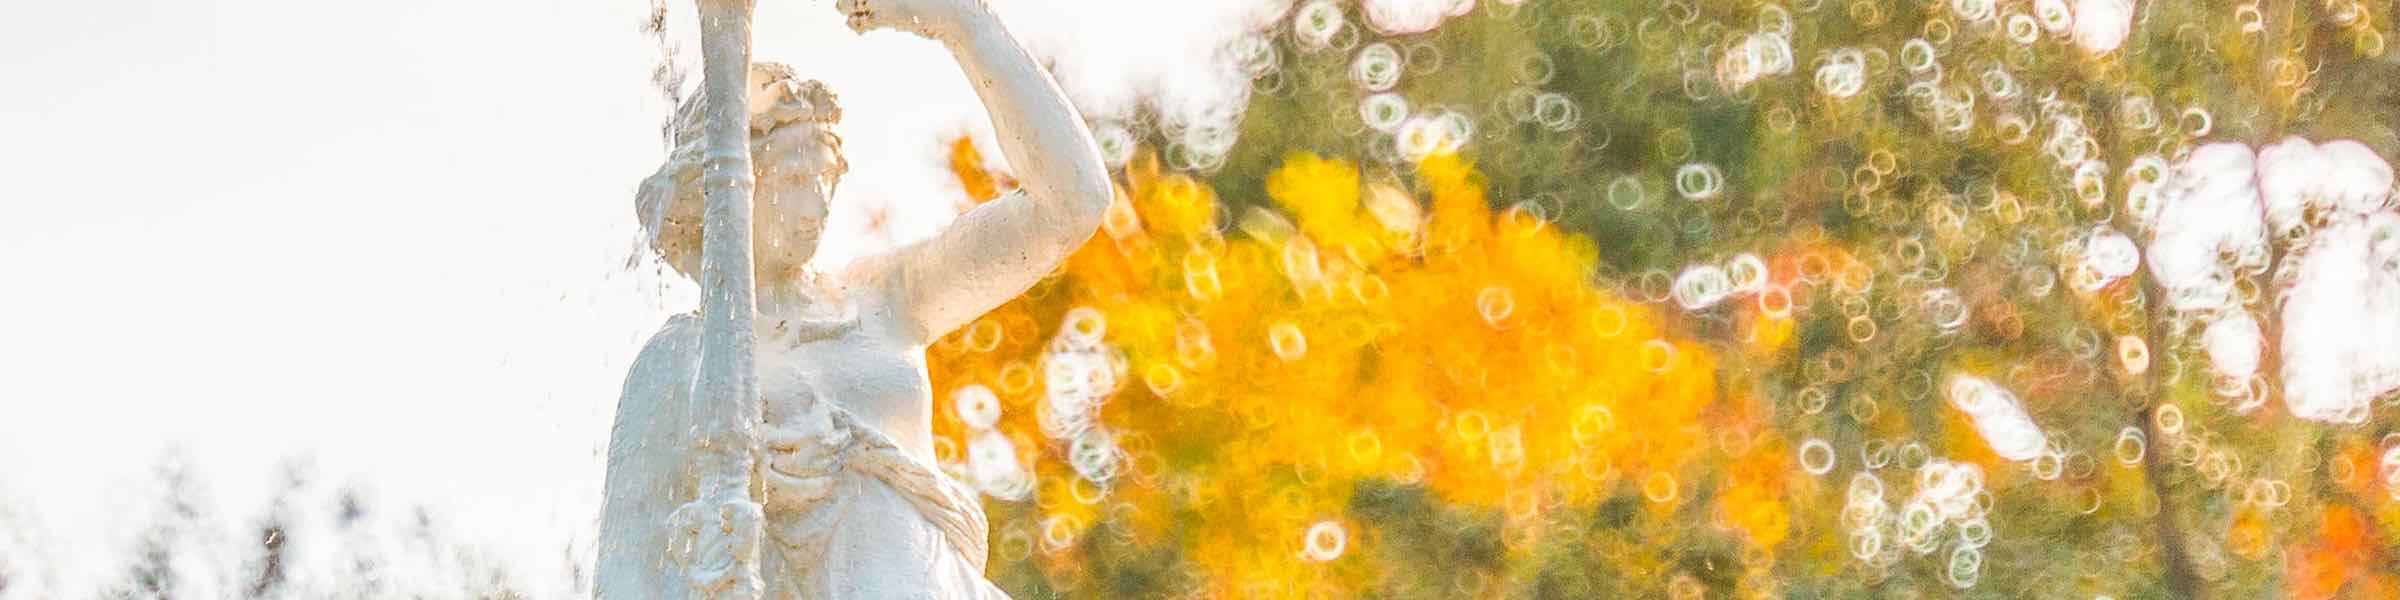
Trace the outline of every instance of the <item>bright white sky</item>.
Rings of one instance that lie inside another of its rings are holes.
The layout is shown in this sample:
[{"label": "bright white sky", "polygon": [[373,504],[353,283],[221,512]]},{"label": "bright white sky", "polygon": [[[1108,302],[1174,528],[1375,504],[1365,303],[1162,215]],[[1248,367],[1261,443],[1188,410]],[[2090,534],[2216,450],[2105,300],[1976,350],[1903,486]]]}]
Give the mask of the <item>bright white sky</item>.
[{"label": "bright white sky", "polygon": [[[644,0],[422,0],[411,2],[123,0],[24,3],[0,29],[0,161],[9,185],[0,198],[0,502],[36,514],[54,542],[70,598],[125,557],[121,548],[156,495],[148,491],[150,468],[169,451],[186,455],[220,513],[253,519],[283,458],[313,455],[321,478],[361,482],[388,504],[427,503],[481,543],[521,556],[555,557],[566,537],[593,525],[610,413],[625,364],[663,314],[690,306],[689,292],[623,266],[635,247],[630,191],[662,155],[655,127],[667,109],[645,84],[657,54],[636,27],[648,9]],[[939,46],[890,32],[859,38],[842,27],[828,0],[762,0],[757,57],[790,63],[842,95],[853,175],[842,186],[826,256],[852,256],[887,243],[856,231],[865,207],[891,204],[899,238],[922,236],[946,220],[953,192],[939,168],[942,140],[963,131],[989,137],[978,102]],[[1255,1],[990,0],[1038,53],[1049,56],[1089,116],[1121,114],[1142,98],[1210,102],[1228,91],[1193,85],[1216,43],[1260,15]]]}]

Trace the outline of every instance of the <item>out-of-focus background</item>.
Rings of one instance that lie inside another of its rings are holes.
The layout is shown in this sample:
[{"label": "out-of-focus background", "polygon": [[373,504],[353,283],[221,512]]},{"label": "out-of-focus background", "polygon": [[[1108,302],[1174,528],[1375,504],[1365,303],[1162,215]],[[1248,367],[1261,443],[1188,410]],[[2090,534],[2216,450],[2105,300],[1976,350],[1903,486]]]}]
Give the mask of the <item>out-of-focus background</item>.
[{"label": "out-of-focus background", "polygon": [[[985,494],[994,581],[1017,597],[2400,597],[2400,275],[2400,226],[2390,160],[2400,154],[2396,5],[2383,0],[2195,4],[2136,0],[1247,0],[1220,2],[990,1],[1091,120],[1121,193],[1105,228],[1048,281],[929,348],[939,466]],[[645,35],[651,2],[159,3],[21,6],[0,40],[0,165],[7,165],[0,293],[0,598],[589,596],[603,447],[622,370],[655,324],[694,298],[637,240],[630,191],[660,160],[670,75],[697,63],[689,8],[669,2],[664,35]],[[841,96],[849,164],[821,260],[840,261],[923,236],[1011,185],[977,101],[941,47],[897,33],[851,34],[827,2],[761,2],[756,54],[825,81]]]}]

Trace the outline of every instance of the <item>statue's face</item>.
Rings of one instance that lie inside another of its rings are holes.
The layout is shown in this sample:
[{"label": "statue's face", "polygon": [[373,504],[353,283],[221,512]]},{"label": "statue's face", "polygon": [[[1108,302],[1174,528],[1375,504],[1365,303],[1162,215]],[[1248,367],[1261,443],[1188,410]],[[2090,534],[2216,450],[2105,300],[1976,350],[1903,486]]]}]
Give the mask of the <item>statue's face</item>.
[{"label": "statue's face", "polygon": [[759,271],[769,275],[803,268],[813,255],[829,212],[830,200],[840,175],[839,139],[825,126],[793,123],[753,137],[753,160],[756,185],[754,199],[754,241]]},{"label": "statue's face", "polygon": [[[813,255],[829,211],[829,200],[846,166],[840,154],[840,138],[830,129],[840,116],[833,95],[817,82],[796,80],[781,65],[759,65],[753,69],[751,93],[747,103],[751,116],[749,131],[754,174],[753,250],[761,284],[795,276]],[[677,146],[667,165],[645,182],[637,200],[637,212],[665,260],[680,272],[697,277],[701,247],[700,225],[705,202],[699,185],[701,145],[695,102],[679,111]]]}]

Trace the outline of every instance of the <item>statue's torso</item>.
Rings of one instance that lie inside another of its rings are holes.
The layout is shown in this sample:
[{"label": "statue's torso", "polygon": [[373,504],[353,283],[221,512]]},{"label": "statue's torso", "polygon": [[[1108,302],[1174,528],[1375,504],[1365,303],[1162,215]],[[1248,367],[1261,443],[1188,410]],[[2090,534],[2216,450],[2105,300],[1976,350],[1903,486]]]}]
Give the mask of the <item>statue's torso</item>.
[{"label": "statue's torso", "polygon": [[[820,286],[801,310],[763,312],[758,322],[758,367],[769,429],[810,400],[833,403],[851,421],[875,431],[833,434],[848,441],[826,443],[845,448],[830,479],[830,497],[797,505],[769,500],[767,534],[772,542],[764,556],[770,598],[886,598],[979,599],[1006,598],[981,577],[986,531],[973,491],[950,481],[933,468],[930,443],[931,390],[921,345],[915,342],[905,317],[877,293],[850,294],[833,281],[814,280]],[[879,442],[858,442],[855,437],[878,434],[914,460],[885,461],[870,457]],[[793,490],[766,483],[769,496]],[[769,464],[779,460],[770,449]]]},{"label": "statue's torso", "polygon": [[888,436],[904,450],[931,465],[930,417],[932,394],[922,346],[911,340],[894,308],[873,294],[848,294],[826,282],[828,289],[818,294],[823,300],[791,314],[761,313],[758,323],[758,370],[769,423],[777,422],[779,415],[789,414],[793,404],[813,395],[818,401],[830,402]]},{"label": "statue's torso", "polygon": [[[766,410],[765,434],[810,401],[829,403],[845,414],[817,447],[834,449],[831,472],[785,472],[778,462],[788,457],[771,448],[761,460],[767,519],[761,568],[770,598],[1005,598],[981,576],[986,531],[973,490],[946,479],[932,465],[930,441],[931,394],[921,345],[914,342],[905,316],[872,294],[849,295],[818,280],[819,289],[798,310],[762,312],[756,324],[759,382]],[[697,318],[686,315],[671,320],[632,368],[611,442],[607,506],[601,536],[614,551],[602,553],[611,580],[602,586],[607,597],[654,597],[680,589],[666,516],[693,498],[693,481],[689,466],[693,417],[686,399],[697,356]],[[781,488],[792,477],[815,483]],[[909,457],[891,460],[892,447]]]}]

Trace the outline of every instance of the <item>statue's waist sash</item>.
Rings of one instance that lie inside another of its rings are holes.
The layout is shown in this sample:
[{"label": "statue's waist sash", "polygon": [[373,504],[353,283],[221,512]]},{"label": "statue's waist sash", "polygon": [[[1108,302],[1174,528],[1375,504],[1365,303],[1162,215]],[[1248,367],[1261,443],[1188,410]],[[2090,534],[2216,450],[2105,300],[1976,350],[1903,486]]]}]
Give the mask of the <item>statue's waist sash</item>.
[{"label": "statue's waist sash", "polygon": [[[831,432],[815,440],[828,458],[825,471],[799,476],[763,468],[769,490],[770,519],[776,511],[814,511],[833,496],[836,479],[845,471],[867,476],[888,485],[941,534],[958,556],[965,559],[976,573],[985,570],[988,526],[975,490],[905,452],[887,435],[858,421],[846,411],[832,407]],[[823,540],[783,540],[791,544],[816,544]]]}]

